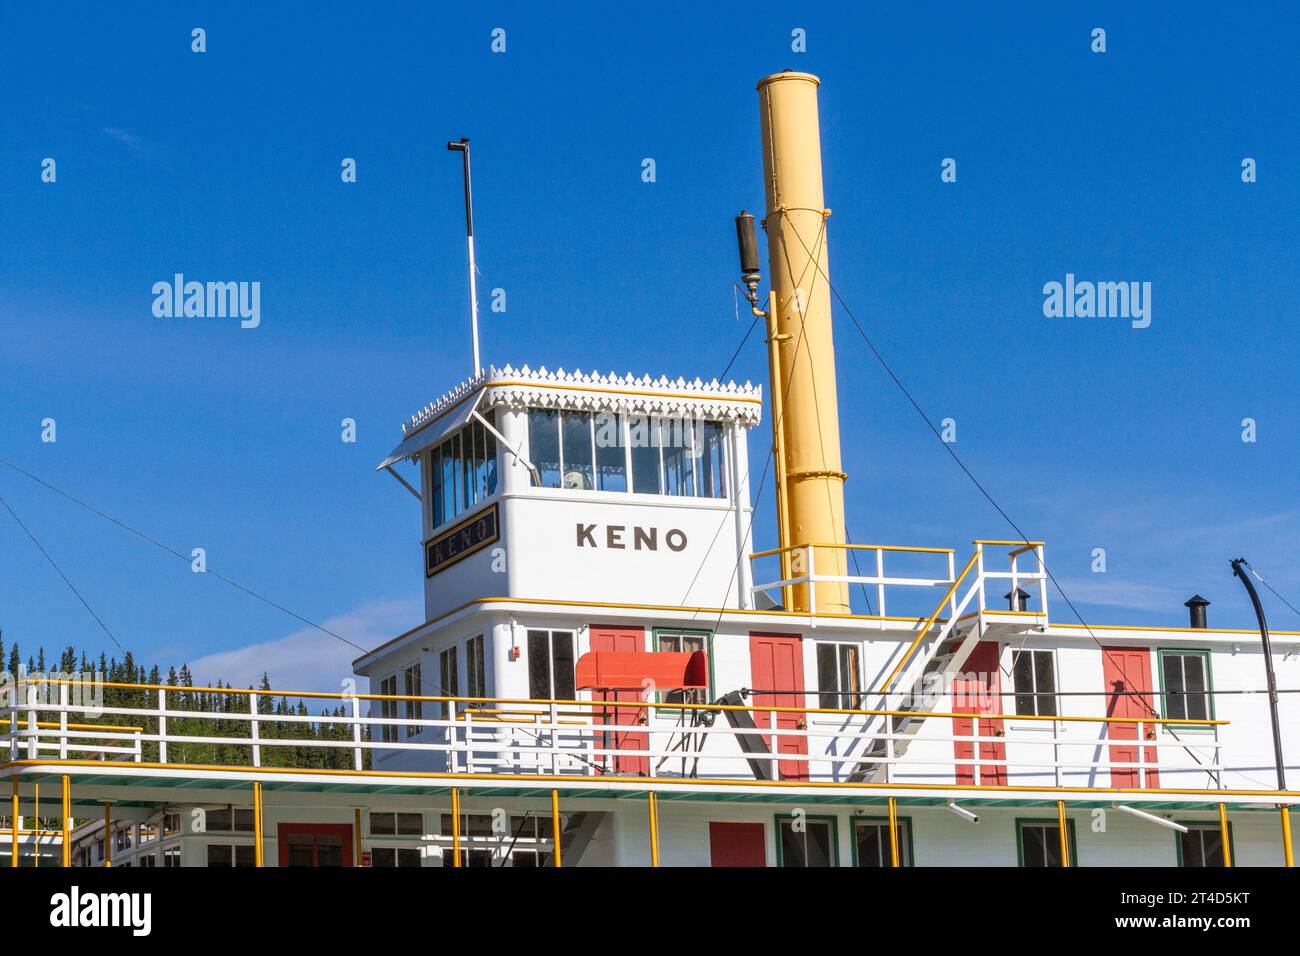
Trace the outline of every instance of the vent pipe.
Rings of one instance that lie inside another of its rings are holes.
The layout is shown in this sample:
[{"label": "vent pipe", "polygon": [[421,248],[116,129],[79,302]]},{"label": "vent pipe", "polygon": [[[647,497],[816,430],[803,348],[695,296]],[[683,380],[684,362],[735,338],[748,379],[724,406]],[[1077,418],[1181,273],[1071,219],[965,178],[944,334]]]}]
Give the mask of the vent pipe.
[{"label": "vent pipe", "polygon": [[[845,578],[847,571],[843,489],[831,315],[826,230],[828,211],[824,205],[817,94],[820,80],[811,74],[788,71],[764,77],[758,84],[765,186],[769,273],[775,300],[773,384],[783,398],[781,420],[772,426],[781,430],[784,448],[783,481],[789,529],[781,546],[830,545],[813,549],[814,571],[819,576]],[[849,613],[848,585],[842,581],[818,582],[812,595],[807,584],[794,586],[791,601],[794,610],[839,613]],[[793,571],[798,578],[809,572],[801,556]]]},{"label": "vent pipe", "polygon": [[1183,605],[1189,609],[1190,623],[1190,628],[1203,629],[1207,628],[1207,614],[1206,609],[1211,602],[1196,593]]},{"label": "vent pipe", "polygon": [[1023,588],[1016,588],[1014,592],[1009,592],[1004,595],[1004,599],[1008,601],[1008,606],[1011,611],[1015,611],[1022,612],[1027,610],[1027,602],[1030,596]]}]

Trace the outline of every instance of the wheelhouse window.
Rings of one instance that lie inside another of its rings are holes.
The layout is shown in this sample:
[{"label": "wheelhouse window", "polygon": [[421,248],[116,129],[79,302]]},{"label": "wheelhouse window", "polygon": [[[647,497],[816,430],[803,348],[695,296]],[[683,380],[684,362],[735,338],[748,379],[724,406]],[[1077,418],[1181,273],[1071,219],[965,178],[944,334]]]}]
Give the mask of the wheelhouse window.
[{"label": "wheelhouse window", "polygon": [[838,854],[835,818],[801,816],[777,817],[779,860],[779,865],[783,867],[833,867],[838,865]]},{"label": "wheelhouse window", "polygon": [[[892,852],[887,819],[855,819],[853,823],[857,867],[892,867]],[[900,867],[913,867],[911,845],[911,820],[906,818],[898,818],[896,826]]]},{"label": "wheelhouse window", "polygon": [[[404,694],[409,697],[421,695],[422,689],[421,664],[418,662],[404,669]],[[406,700],[404,702],[407,720],[419,721],[423,719],[423,700]],[[406,729],[407,736],[413,736],[419,733],[422,728],[417,724],[409,724]]]},{"label": "wheelhouse window", "polygon": [[535,700],[571,700],[575,698],[575,673],[574,634],[568,631],[528,630],[527,635],[529,664],[529,697]]},{"label": "wheelhouse window", "polygon": [[1208,720],[1213,718],[1208,651],[1161,650],[1159,654],[1165,717],[1175,719]]},{"label": "wheelhouse window", "polygon": [[[1020,852],[1020,866],[1029,868],[1062,867],[1059,823],[1055,820],[1044,821],[1038,820],[1017,820],[1018,847]],[[1073,820],[1067,820],[1067,836],[1072,863],[1078,860],[1075,846],[1075,834]]]},{"label": "wheelhouse window", "polygon": [[[706,631],[684,630],[654,630],[655,650],[659,652],[692,653],[699,651],[707,652],[710,633]],[[708,704],[708,688],[692,688],[667,691],[660,695],[660,702],[682,704]]]},{"label": "wheelhouse window", "polygon": [[862,695],[860,656],[860,649],[857,644],[839,643],[818,643],[817,656],[819,691],[819,707],[830,709],[856,709],[862,706]]},{"label": "wheelhouse window", "polygon": [[1054,654],[1049,650],[1015,650],[1013,654],[1012,671],[1017,715],[1058,716]]},{"label": "wheelhouse window", "polygon": [[[433,527],[438,527],[452,520],[496,492],[498,479],[497,468],[497,444],[495,435],[475,419],[433,448],[429,454],[430,494]],[[483,417],[490,422],[494,422],[494,412],[489,412]]]},{"label": "wheelhouse window", "polygon": [[597,489],[603,491],[628,492],[628,463],[624,438],[624,416],[609,412],[601,412],[594,415],[595,452]]},{"label": "wheelhouse window", "polygon": [[529,410],[529,455],[543,487],[712,498],[719,499],[728,497],[726,426],[719,422],[693,418],[660,418],[642,415],[625,416],[606,411],[596,413],[534,409]]},{"label": "wheelhouse window", "polygon": [[1180,865],[1184,867],[1224,867],[1225,860],[1222,829],[1216,824],[1185,824],[1188,828],[1186,833],[1177,833]]}]

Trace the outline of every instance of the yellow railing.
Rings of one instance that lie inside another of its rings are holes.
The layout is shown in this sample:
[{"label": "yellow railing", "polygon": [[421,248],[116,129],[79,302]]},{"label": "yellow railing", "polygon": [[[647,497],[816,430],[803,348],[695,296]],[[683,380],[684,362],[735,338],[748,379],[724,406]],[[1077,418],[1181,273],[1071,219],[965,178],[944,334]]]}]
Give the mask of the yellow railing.
[{"label": "yellow railing", "polygon": [[[912,655],[938,619],[945,606],[952,599],[961,583],[975,566],[981,555],[979,546],[949,587],[935,609],[918,630],[915,637],[879,689],[878,694],[887,694],[898,675],[909,661]],[[955,617],[946,624],[945,629],[949,629],[957,623]]]}]

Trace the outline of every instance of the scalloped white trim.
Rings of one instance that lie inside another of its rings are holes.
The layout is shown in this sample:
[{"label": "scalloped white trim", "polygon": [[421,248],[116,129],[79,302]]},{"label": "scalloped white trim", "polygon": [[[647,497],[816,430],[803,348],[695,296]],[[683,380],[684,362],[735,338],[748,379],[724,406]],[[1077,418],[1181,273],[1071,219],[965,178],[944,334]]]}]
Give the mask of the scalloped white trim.
[{"label": "scalloped white trim", "polygon": [[506,367],[492,367],[460,383],[454,389],[418,411],[403,426],[403,435],[410,434],[486,385],[486,404],[501,407],[536,407],[591,411],[612,411],[663,416],[695,416],[738,423],[751,428],[761,420],[762,388],[751,384],[694,379],[591,373],[572,371]]}]

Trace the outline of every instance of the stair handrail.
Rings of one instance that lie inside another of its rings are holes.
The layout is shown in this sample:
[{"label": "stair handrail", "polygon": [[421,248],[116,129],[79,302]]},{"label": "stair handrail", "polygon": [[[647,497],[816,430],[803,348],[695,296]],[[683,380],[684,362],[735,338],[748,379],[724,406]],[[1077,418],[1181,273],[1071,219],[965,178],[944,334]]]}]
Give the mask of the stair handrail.
[{"label": "stair handrail", "polygon": [[[954,579],[931,615],[919,629],[916,636],[893,669],[880,687],[877,693],[881,695],[887,695],[896,678],[909,661],[916,649],[929,631],[934,625],[945,606],[953,596],[964,579],[982,555],[982,546],[977,544],[974,552],[962,570]],[[948,622],[955,625],[955,617]]]}]

